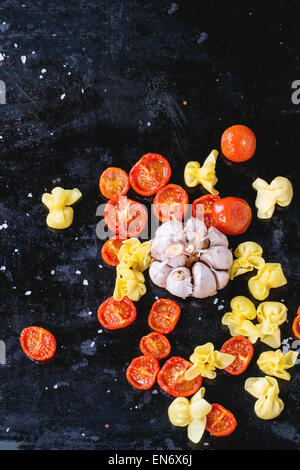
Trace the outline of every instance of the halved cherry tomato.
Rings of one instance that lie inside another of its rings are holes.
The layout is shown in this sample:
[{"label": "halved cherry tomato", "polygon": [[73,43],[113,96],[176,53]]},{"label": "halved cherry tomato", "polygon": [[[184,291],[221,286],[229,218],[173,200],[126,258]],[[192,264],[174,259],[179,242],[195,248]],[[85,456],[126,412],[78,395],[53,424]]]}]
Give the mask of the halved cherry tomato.
[{"label": "halved cherry tomato", "polygon": [[134,358],[128,367],[126,373],[126,377],[129,383],[138,389],[145,390],[150,389],[154,384],[160,367],[158,361],[153,356],[147,355],[143,355],[136,358]]},{"label": "halved cherry tomato", "polygon": [[120,168],[112,167],[108,167],[102,174],[100,178],[99,184],[100,190],[103,196],[109,199],[124,195],[128,192],[130,185],[128,176],[126,172]]},{"label": "halved cherry tomato", "polygon": [[176,357],[175,356],[167,360],[158,374],[157,379],[159,386],[166,392],[173,396],[178,397],[186,397],[195,394],[201,386],[202,382],[202,378],[203,377],[199,376],[194,379],[187,381],[184,376],[187,369],[189,369],[192,365],[190,362],[180,357]]},{"label": "halved cherry tomato", "polygon": [[55,338],[52,333],[45,329],[40,327],[31,326],[23,330],[21,334],[20,339],[21,346],[25,354],[30,358],[37,361],[44,361],[48,360],[53,357],[56,351],[56,342]]},{"label": "halved cherry tomato", "polygon": [[171,348],[170,344],[167,338],[162,334],[156,332],[152,332],[146,336],[143,336],[140,342],[140,348],[141,352],[145,355],[151,355],[158,360],[160,360],[166,357],[170,354]]},{"label": "halved cherry tomato", "polygon": [[140,203],[127,198],[126,196],[122,196],[108,201],[105,207],[104,216],[106,224],[110,230],[118,234],[123,238],[128,238],[137,236],[145,227],[147,220],[147,213],[145,207]]},{"label": "halved cherry tomato", "polygon": [[221,140],[221,146],[222,152],[226,158],[232,161],[237,162],[242,162],[247,160],[251,158],[255,152],[256,146],[256,138],[254,134],[251,129],[246,126],[242,125],[233,125],[224,131]]},{"label": "halved cherry tomato", "polygon": [[111,266],[117,266],[119,263],[118,254],[124,240],[119,237],[120,236],[115,236],[105,242],[102,248],[101,253],[102,257],[105,262],[106,263]]},{"label": "halved cherry tomato", "polygon": [[212,409],[207,416],[206,426],[206,430],[213,436],[218,437],[226,436],[232,433],[235,429],[237,425],[236,419],[232,413],[228,410],[222,406],[218,404],[212,404]]},{"label": "halved cherry tomato", "polygon": [[171,168],[167,160],[162,155],[151,153],[145,155],[134,165],[129,174],[130,184],[134,191],[144,196],[151,196],[168,183],[171,175]]},{"label": "halved cherry tomato", "polygon": [[99,306],[97,314],[98,319],[102,326],[108,329],[113,330],[122,328],[126,327],[132,323],[136,318],[137,313],[136,308],[134,304],[130,299],[125,296],[121,301],[117,301],[112,297],[109,298]]},{"label": "halved cherry tomato", "polygon": [[294,320],[293,323],[292,328],[295,336],[299,339],[300,339],[300,305],[297,311],[297,315]]},{"label": "halved cherry tomato", "polygon": [[212,210],[212,222],[214,226],[224,233],[230,235],[237,235],[241,234],[245,232],[249,226],[252,218],[252,213],[251,209],[249,205],[244,199],[233,197],[227,197],[218,200],[213,203]]},{"label": "halved cherry tomato", "polygon": [[179,305],[175,302],[169,299],[159,299],[153,303],[153,304],[148,317],[148,323],[151,329],[159,333],[167,334],[173,331],[179,319],[181,311]]},{"label": "halved cherry tomato", "polygon": [[221,348],[221,352],[236,356],[234,362],[224,369],[230,374],[233,375],[238,375],[244,372],[250,363],[253,356],[254,349],[250,341],[246,338],[242,336],[235,336],[226,341]]},{"label": "halved cherry tomato", "polygon": [[171,220],[182,220],[186,215],[188,211],[188,195],[186,191],[181,186],[174,184],[168,184],[158,191],[154,199],[153,204],[153,211],[158,220],[164,222]]},{"label": "halved cherry tomato", "polygon": [[204,222],[207,228],[208,228],[213,225],[212,220],[212,207],[214,202],[220,199],[220,196],[216,195],[208,194],[203,196],[202,196],[195,200],[192,204],[192,215],[194,218],[198,218],[202,220],[204,220]]}]

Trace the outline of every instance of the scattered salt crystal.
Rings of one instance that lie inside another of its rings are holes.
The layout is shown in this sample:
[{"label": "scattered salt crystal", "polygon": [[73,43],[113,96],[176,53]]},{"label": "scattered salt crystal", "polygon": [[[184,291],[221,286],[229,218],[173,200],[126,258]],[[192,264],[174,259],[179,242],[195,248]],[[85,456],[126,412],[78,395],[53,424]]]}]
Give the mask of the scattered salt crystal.
[{"label": "scattered salt crystal", "polygon": [[108,388],[107,393],[110,393],[110,389],[109,390]]},{"label": "scattered salt crystal", "polygon": [[218,302],[218,298],[216,298],[213,303],[215,306]]},{"label": "scattered salt crystal", "polygon": [[66,95],[64,92],[60,97],[61,100],[65,100],[64,99]]},{"label": "scattered salt crystal", "polygon": [[31,192],[29,193],[28,193],[27,197],[32,198],[33,197]]},{"label": "scattered salt crystal", "polygon": [[104,330],[100,329],[97,331],[99,334],[103,332],[103,331]]},{"label": "scattered salt crystal", "polygon": [[3,61],[4,59],[4,57],[2,53],[0,53],[0,61]]},{"label": "scattered salt crystal", "polygon": [[157,296],[155,296],[155,300],[158,300],[160,298]]},{"label": "scattered salt crystal", "polygon": [[93,340],[90,345],[91,348],[94,347],[95,343]]},{"label": "scattered salt crystal", "polygon": [[2,271],[6,271],[6,266],[1,266],[0,270]]},{"label": "scattered salt crystal", "polygon": [[88,315],[91,316],[92,315],[92,311],[88,311]]},{"label": "scattered salt crystal", "polygon": [[81,271],[80,270],[76,270],[76,274],[79,275],[81,274]]},{"label": "scattered salt crystal", "polygon": [[104,267],[100,264],[99,267],[101,269]]},{"label": "scattered salt crystal", "polygon": [[55,270],[51,270],[51,275],[54,275],[55,274]]},{"label": "scattered salt crystal", "polygon": [[83,285],[87,285],[85,286],[89,285],[88,280],[84,279],[83,281]]},{"label": "scattered salt crystal", "polygon": [[35,55],[36,53],[36,51],[32,51],[32,55]]},{"label": "scattered salt crystal", "polygon": [[30,291],[26,291],[25,294],[27,296],[31,295],[32,292],[29,290]]},{"label": "scattered salt crystal", "polygon": [[58,387],[58,385],[56,384],[52,387],[55,389],[59,388]]},{"label": "scattered salt crystal", "polygon": [[25,55],[23,55],[22,57],[21,55],[21,60],[23,64],[25,64],[27,59]]},{"label": "scattered salt crystal", "polygon": [[218,310],[220,310],[224,309],[224,305],[219,305],[218,308]]},{"label": "scattered salt crystal", "polygon": [[15,252],[19,252],[19,251],[16,247],[14,251]]},{"label": "scattered salt crystal", "polygon": [[8,433],[10,429],[9,426],[6,430],[7,434]]},{"label": "scattered salt crystal", "polygon": [[151,123],[149,122],[147,122],[147,126],[150,127],[151,125]]},{"label": "scattered salt crystal", "polygon": [[44,67],[41,71],[42,74],[46,73],[46,69]]},{"label": "scattered salt crystal", "polygon": [[1,226],[0,224],[0,230],[5,229],[9,228],[8,227],[7,222],[6,224],[6,220]]},{"label": "scattered salt crystal", "polygon": [[152,393],[154,395],[158,394],[158,391],[157,390],[153,390]]},{"label": "scattered salt crystal", "polygon": [[82,94],[86,91],[82,88],[81,91]]}]

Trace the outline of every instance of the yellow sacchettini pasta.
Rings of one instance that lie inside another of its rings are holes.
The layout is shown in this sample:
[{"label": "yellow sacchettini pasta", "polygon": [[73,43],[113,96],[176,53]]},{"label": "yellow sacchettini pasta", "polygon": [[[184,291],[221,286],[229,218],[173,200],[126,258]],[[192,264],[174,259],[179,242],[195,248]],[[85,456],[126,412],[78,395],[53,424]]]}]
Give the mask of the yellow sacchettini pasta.
[{"label": "yellow sacchettini pasta", "polygon": [[212,194],[218,194],[218,191],[214,187],[218,180],[215,173],[215,169],[218,153],[216,150],[212,150],[212,151],[206,159],[201,167],[200,163],[196,161],[192,161],[188,162],[185,168],[184,174],[185,184],[189,187],[194,187],[200,184],[209,192]]},{"label": "yellow sacchettini pasta", "polygon": [[124,263],[121,261],[117,267],[117,276],[115,288],[113,296],[115,300],[119,301],[123,299],[124,295],[134,301],[138,301],[146,292],[145,280],[144,276],[141,272],[134,270],[130,268]]},{"label": "yellow sacchettini pasta", "polygon": [[279,302],[272,302],[268,301],[260,304],[257,309],[257,317],[259,322],[256,326],[259,332],[259,336],[262,342],[263,342],[271,347],[276,348],[280,347],[281,343],[281,335],[279,326],[285,322],[287,318],[287,308],[283,303]]},{"label": "yellow sacchettini pasta", "polygon": [[205,388],[203,387],[191,398],[190,402],[187,398],[181,397],[176,398],[171,404],[168,409],[168,414],[170,422],[175,426],[184,427],[188,426],[188,438],[194,443],[200,442],[206,426],[206,417],[210,412],[212,408],[210,404],[203,398],[205,393]]},{"label": "yellow sacchettini pasta", "polygon": [[252,184],[253,188],[257,191],[257,195],[255,204],[258,210],[257,216],[262,219],[266,219],[271,218],[274,212],[276,203],[277,204],[283,207],[287,206],[291,203],[293,196],[293,188],[291,182],[287,178],[278,176],[273,180],[270,185],[264,180],[258,177]]},{"label": "yellow sacchettini pasta", "polygon": [[251,342],[254,343],[256,342],[259,336],[259,332],[256,327],[251,320],[255,319],[257,314],[255,306],[253,302],[249,299],[243,296],[235,296],[231,301],[231,307],[232,311],[225,314],[222,319],[222,324],[229,327],[230,332],[231,336],[236,336],[240,335],[248,337]]},{"label": "yellow sacchettini pasta", "polygon": [[76,188],[70,190],[66,190],[60,187],[56,187],[52,189],[51,193],[44,193],[42,197],[42,202],[49,210],[46,220],[47,225],[51,228],[58,229],[63,229],[68,228],[72,224],[74,211],[72,207],[69,207],[79,200],[82,196],[82,193]]},{"label": "yellow sacchettini pasta", "polygon": [[224,369],[230,365],[235,359],[235,356],[225,353],[214,350],[214,345],[210,343],[203,344],[205,345],[198,346],[194,349],[194,353],[190,356],[190,360],[193,365],[185,373],[185,380],[191,380],[195,378],[200,375],[213,380],[216,376],[215,368]]},{"label": "yellow sacchettini pasta", "polygon": [[137,271],[143,272],[149,267],[151,260],[150,252],[151,248],[151,242],[149,241],[142,243],[136,238],[131,238],[124,241],[122,245],[118,254],[119,261],[123,262],[129,267]]},{"label": "yellow sacchettini pasta", "polygon": [[248,282],[248,286],[251,293],[255,299],[260,300],[265,300],[268,296],[271,288],[277,288],[286,285],[287,281],[282,270],[281,264],[277,263],[265,263],[263,267],[257,271],[257,275],[250,278]]},{"label": "yellow sacchettini pasta", "polygon": [[284,404],[282,400],[278,397],[279,393],[279,388],[277,380],[273,377],[265,376],[266,377],[248,378],[245,383],[245,390],[257,399],[254,408],[256,415],[260,418],[265,420],[269,420],[278,417],[284,408]]},{"label": "yellow sacchettini pasta", "polygon": [[264,266],[265,262],[262,256],[263,250],[261,246],[255,242],[250,241],[239,244],[234,253],[236,258],[233,262],[230,271],[230,278],[231,280],[237,276],[241,275],[254,269],[260,269]]},{"label": "yellow sacchettini pasta", "polygon": [[290,351],[285,354],[279,349],[275,351],[268,351],[261,353],[257,361],[259,368],[266,374],[270,376],[274,376],[284,380],[290,380],[291,376],[286,370],[294,366],[298,355],[298,353],[294,351]]}]

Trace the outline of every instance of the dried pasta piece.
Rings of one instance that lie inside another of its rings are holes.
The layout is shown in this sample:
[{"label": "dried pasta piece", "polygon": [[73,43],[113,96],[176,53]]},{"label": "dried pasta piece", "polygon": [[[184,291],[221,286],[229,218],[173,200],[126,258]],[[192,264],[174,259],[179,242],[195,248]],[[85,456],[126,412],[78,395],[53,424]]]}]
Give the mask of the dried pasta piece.
[{"label": "dried pasta piece", "polygon": [[254,269],[260,269],[264,266],[265,262],[262,256],[263,250],[261,246],[255,242],[250,241],[239,244],[234,253],[234,254],[237,259],[234,260],[230,270],[230,278],[231,280],[237,276],[241,275]]},{"label": "dried pasta piece", "polygon": [[256,342],[259,336],[259,332],[257,329],[256,325],[253,324],[251,320],[255,319],[257,314],[255,306],[253,302],[249,299],[243,296],[235,296],[231,301],[231,307],[232,311],[225,314],[222,319],[222,324],[229,327],[230,332],[231,336],[243,336],[248,337],[251,342],[254,343]]},{"label": "dried pasta piece", "polygon": [[51,228],[58,229],[63,229],[67,228],[72,224],[74,212],[72,207],[70,207],[82,197],[82,193],[76,188],[70,190],[66,190],[60,187],[56,187],[52,189],[51,193],[44,193],[42,197],[42,202],[49,210],[46,220],[47,225]]},{"label": "dried pasta piece", "polygon": [[269,185],[264,179],[258,178],[252,184],[253,188],[257,191],[257,195],[255,204],[258,210],[257,214],[258,218],[265,219],[271,218],[274,212],[276,203],[282,207],[286,207],[291,203],[293,196],[293,188],[291,182],[287,178],[279,176],[274,179]]},{"label": "dried pasta piece", "polygon": [[285,354],[279,349],[275,351],[268,351],[261,353],[257,361],[259,367],[266,375],[277,377],[284,380],[290,380],[292,376],[285,370],[294,366],[298,356],[298,352],[290,351]]},{"label": "dried pasta piece", "polygon": [[191,161],[187,163],[184,173],[184,177],[186,186],[190,187],[194,187],[200,184],[211,194],[218,194],[218,191],[214,187],[218,180],[215,173],[215,169],[218,153],[216,150],[212,150],[208,157],[206,159],[201,167],[199,162],[195,161]]},{"label": "dried pasta piece", "polygon": [[205,388],[203,387],[191,398],[190,402],[187,398],[180,397],[176,398],[171,404],[168,409],[168,414],[170,422],[175,426],[184,427],[188,426],[188,438],[194,443],[200,442],[206,426],[206,417],[210,412],[212,408],[210,404],[203,398],[205,393]]},{"label": "dried pasta piece", "polygon": [[259,332],[259,336],[262,342],[273,348],[278,348],[281,344],[281,335],[279,326],[285,322],[287,318],[287,308],[283,303],[279,302],[272,302],[268,301],[260,304],[257,309],[257,317],[259,322],[256,326]]},{"label": "dried pasta piece", "polygon": [[185,380],[191,380],[195,378],[200,375],[203,377],[206,377],[213,380],[216,376],[215,368],[224,369],[230,365],[235,360],[235,356],[225,353],[220,352],[214,350],[214,345],[209,342],[203,345],[198,346],[194,349],[194,353],[190,357],[190,361],[194,364],[185,373]]},{"label": "dried pasta piece", "polygon": [[125,263],[129,267],[135,270],[142,272],[146,270],[149,266],[151,262],[150,249],[151,251],[151,242],[149,241],[142,243],[136,238],[131,238],[123,242],[118,255],[119,260]]},{"label": "dried pasta piece", "polygon": [[257,275],[250,278],[248,282],[248,286],[251,293],[255,299],[260,300],[265,300],[268,296],[271,288],[277,288],[286,285],[287,281],[282,270],[281,264],[277,263],[265,263],[263,267],[257,271]]},{"label": "dried pasta piece", "polygon": [[138,301],[146,292],[145,280],[144,276],[141,272],[131,269],[124,263],[121,261],[117,267],[117,276],[115,288],[113,296],[115,300],[120,301],[126,296],[134,301]]},{"label": "dried pasta piece", "polygon": [[265,420],[269,420],[278,417],[284,408],[284,404],[282,400],[278,397],[279,393],[279,388],[277,380],[273,377],[265,376],[266,377],[248,378],[245,383],[245,389],[248,393],[257,398],[254,408],[256,415],[260,418]]}]

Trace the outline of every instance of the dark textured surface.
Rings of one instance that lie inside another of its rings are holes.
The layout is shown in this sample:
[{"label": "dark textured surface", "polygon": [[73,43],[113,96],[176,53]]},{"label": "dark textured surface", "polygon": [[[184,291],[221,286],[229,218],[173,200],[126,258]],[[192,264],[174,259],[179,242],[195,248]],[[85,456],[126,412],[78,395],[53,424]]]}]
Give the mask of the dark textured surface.
[{"label": "dark textured surface", "polygon": [[[246,123],[257,135],[258,145],[255,157],[245,165],[231,165],[220,156],[217,164],[218,188],[222,194],[245,197],[253,207],[255,195],[250,185],[258,175],[269,180],[278,175],[289,177],[294,184],[295,196],[292,205],[283,211],[277,208],[271,222],[259,221],[255,216],[247,234],[230,240],[231,248],[247,238],[262,244],[266,260],[281,263],[288,280],[287,286],[271,293],[270,300],[284,300],[289,308],[288,321],[282,328],[282,336],[292,342],[291,322],[299,302],[299,194],[295,163],[299,158],[299,107],[291,103],[291,82],[299,78],[299,1],[255,2],[117,0],[23,1],[2,0],[0,10],[0,52],[4,54],[0,74],[7,87],[7,105],[0,106],[1,191],[0,220],[1,232],[1,300],[0,337],[7,345],[7,365],[0,366],[0,448],[49,449],[190,449],[185,429],[171,427],[167,417],[167,408],[172,400],[155,386],[156,393],[133,390],[125,380],[125,371],[130,360],[137,355],[140,336],[148,332],[147,315],[155,296],[166,294],[148,283],[148,293],[138,305],[138,320],[127,329],[111,333],[102,331],[96,316],[97,306],[113,292],[114,270],[101,265],[101,244],[96,235],[96,209],[101,200],[98,188],[99,175],[108,165],[122,166],[127,172],[138,158],[149,151],[160,153],[170,160],[173,172],[172,181],[183,185],[183,167],[188,160],[203,160],[212,148],[218,148],[222,131],[232,123]],[[272,422],[257,420],[253,409],[255,400],[242,389],[246,376],[232,377],[220,372],[214,383],[205,383],[207,401],[220,403],[234,412],[238,421],[238,429],[228,438],[215,439],[205,435],[205,449],[296,449],[300,447],[300,392],[299,365],[292,370],[292,382],[280,382],[281,395],[286,406],[280,417]],[[229,336],[228,330],[222,329],[220,321],[232,297],[239,294],[248,295],[246,278],[238,278],[215,298],[204,301],[189,300],[180,302],[182,315],[175,331],[169,336],[173,354],[188,357],[193,347],[210,340],[218,349]],[[75,221],[69,230],[58,234],[47,230],[41,195],[58,184],[66,188],[79,187],[84,197],[75,208]],[[20,349],[19,335],[23,328],[32,324],[44,326],[54,333],[60,346],[52,364],[38,365],[28,360]],[[261,375],[254,361],[265,347],[259,344],[255,346],[255,357],[245,376]],[[190,196],[191,201],[202,193],[199,186]]]}]

